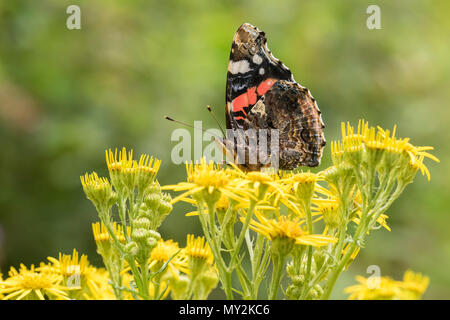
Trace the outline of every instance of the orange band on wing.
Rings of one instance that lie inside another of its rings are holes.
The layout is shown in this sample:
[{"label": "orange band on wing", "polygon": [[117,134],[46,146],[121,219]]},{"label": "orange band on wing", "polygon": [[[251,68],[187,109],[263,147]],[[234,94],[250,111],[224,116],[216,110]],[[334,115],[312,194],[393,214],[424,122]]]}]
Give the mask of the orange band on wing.
[{"label": "orange band on wing", "polygon": [[275,83],[278,80],[270,78],[269,78],[264,81],[258,86],[257,91],[258,95],[261,96],[265,94]]},{"label": "orange band on wing", "polygon": [[233,112],[236,112],[241,111],[246,115],[244,108],[249,106],[255,104],[257,100],[256,89],[256,87],[253,87],[249,89],[244,93],[240,95],[233,100],[232,105]]},{"label": "orange band on wing", "polygon": [[269,78],[262,82],[258,87],[254,87],[250,88],[244,93],[235,98],[232,102],[232,111],[237,112],[242,111],[246,115],[244,108],[255,104],[257,100],[258,96],[264,95],[273,85],[277,80]]},{"label": "orange band on wing", "polygon": [[235,98],[232,102],[232,108],[233,112],[236,112],[241,111],[245,113],[243,114],[246,114],[244,110],[244,108],[248,106],[249,105],[247,93],[244,93]]},{"label": "orange band on wing", "polygon": [[247,92],[249,105],[254,105],[256,103],[257,99],[256,91],[256,87],[249,88]]}]

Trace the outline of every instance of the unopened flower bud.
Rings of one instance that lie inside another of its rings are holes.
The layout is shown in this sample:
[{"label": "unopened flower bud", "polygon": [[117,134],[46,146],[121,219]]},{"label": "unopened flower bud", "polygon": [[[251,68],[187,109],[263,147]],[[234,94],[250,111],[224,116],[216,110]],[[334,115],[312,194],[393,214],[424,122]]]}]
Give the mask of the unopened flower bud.
[{"label": "unopened flower bud", "polygon": [[297,286],[302,286],[304,282],[305,278],[304,275],[296,275],[298,276],[293,276],[291,279],[293,284]]},{"label": "unopened flower bud", "polygon": [[156,240],[157,241],[161,239],[161,235],[156,231],[152,230],[148,230],[149,234],[149,238],[150,237]]},{"label": "unopened flower bud", "polygon": [[136,242],[133,241],[128,243],[125,246],[125,250],[128,254],[132,256],[136,256],[138,252],[138,247]]},{"label": "unopened flower bud", "polygon": [[296,300],[301,296],[302,292],[301,288],[295,285],[291,285],[287,288],[286,293],[286,295],[289,299]]},{"label": "unopened flower bud", "polygon": [[141,241],[145,241],[150,235],[150,231],[142,228],[136,228],[138,229],[134,229],[131,235],[131,238],[135,241],[139,242]]},{"label": "unopened flower bud", "polygon": [[161,189],[160,185],[156,182],[155,184],[155,182],[151,184],[148,189],[148,194],[161,194]]},{"label": "unopened flower bud", "polygon": [[86,173],[85,176],[81,176],[81,182],[83,186],[83,189],[88,199],[92,201],[96,208],[103,211],[108,211],[117,200],[117,194],[113,191],[111,186],[107,178],[102,177],[98,177],[97,173],[94,172],[90,174]]},{"label": "unopened flower bud", "polygon": [[157,244],[158,241],[154,238],[153,237],[149,237],[148,239],[147,237],[147,246],[151,248],[154,248]]},{"label": "unopened flower bud", "polygon": [[138,217],[133,223],[134,227],[137,228],[149,229],[150,225],[150,220],[148,218],[144,217]]},{"label": "unopened flower bud", "polygon": [[145,204],[152,210],[156,211],[160,205],[161,197],[159,194],[155,193],[150,193],[145,199]]},{"label": "unopened flower bud", "polygon": [[161,215],[166,215],[171,212],[173,207],[172,206],[169,202],[163,200],[163,201],[160,202],[160,206],[159,206],[158,210]]}]

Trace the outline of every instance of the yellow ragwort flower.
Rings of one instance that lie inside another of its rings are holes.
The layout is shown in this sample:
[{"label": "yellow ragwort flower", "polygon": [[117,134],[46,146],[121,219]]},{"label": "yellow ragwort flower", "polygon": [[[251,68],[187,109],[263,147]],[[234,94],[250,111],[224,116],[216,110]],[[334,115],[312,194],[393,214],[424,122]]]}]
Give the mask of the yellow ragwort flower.
[{"label": "yellow ragwort flower", "polygon": [[388,277],[378,277],[374,276],[367,278],[360,276],[356,277],[358,284],[346,288],[344,292],[350,294],[349,299],[364,300],[415,300],[420,299],[428,286],[429,282],[429,278],[423,276],[419,273],[415,273],[409,270],[407,270],[404,275],[403,281],[396,281]]},{"label": "yellow ragwort flower", "polygon": [[342,221],[341,210],[340,212],[339,205],[339,201],[334,200],[328,200],[330,201],[325,201],[318,204],[315,210],[320,214],[321,214],[325,223],[328,228],[333,229],[339,227]]},{"label": "yellow ragwort flower", "polygon": [[0,294],[4,295],[3,300],[21,300],[25,299],[32,300],[44,300],[48,298],[52,299],[69,300],[68,293],[69,288],[61,285],[63,278],[57,274],[49,272],[37,272],[33,264],[29,270],[25,265],[21,264],[18,272],[13,266],[9,272],[9,276],[7,279],[0,281]]},{"label": "yellow ragwort flower", "polygon": [[324,179],[319,175],[314,173],[308,172],[297,172],[299,173],[289,174],[283,179],[287,185],[291,188],[298,199],[303,201],[305,200],[309,201],[313,196],[316,183],[317,182]]},{"label": "yellow ragwort flower", "polygon": [[[413,145],[409,142],[410,138],[395,138],[396,126],[393,127],[392,133],[388,130],[383,129],[380,127],[369,127],[368,123],[364,120],[359,120],[357,131],[347,122],[347,128],[344,123],[341,124],[342,130],[342,141],[332,142],[331,147],[331,151],[334,165],[337,165],[345,161],[350,163],[356,165],[361,161],[363,153],[371,150],[376,151],[374,161],[378,163],[385,152],[391,155],[398,156],[405,156],[409,158],[409,165],[417,168],[421,170],[422,174],[427,176],[430,181],[430,175],[428,169],[423,163],[423,159],[426,158],[439,162],[438,158],[426,151],[433,150],[432,146],[422,146],[418,147]],[[393,162],[395,158],[389,158],[389,161]]]},{"label": "yellow ragwort flower", "polygon": [[133,150],[127,152],[126,148],[124,146],[121,151],[118,152],[117,147],[114,152],[111,149],[105,150],[106,161],[108,169],[109,170],[112,184],[120,191],[123,191],[121,186],[126,186],[129,190],[133,190],[137,186],[140,192],[141,192],[151,185],[155,178],[160,166],[161,161],[148,155],[144,154],[140,155],[139,161],[133,160]]},{"label": "yellow ragwort flower", "polygon": [[[316,246],[321,246],[336,242],[335,238],[325,235],[311,235],[306,232],[308,231],[303,230],[301,226],[303,222],[298,217],[291,219],[283,215],[275,219],[271,219],[264,217],[264,215],[259,212],[255,211],[255,215],[259,221],[253,220],[250,223],[250,228],[255,231],[263,235],[272,241],[277,238],[287,238],[292,240],[298,244]],[[240,219],[244,221],[244,216]]]},{"label": "yellow ragwort flower", "polygon": [[200,199],[205,200],[214,199],[215,203],[220,199],[220,195],[223,194],[238,201],[242,201],[245,200],[235,194],[235,190],[233,182],[234,178],[228,170],[221,169],[220,167],[212,162],[206,163],[205,158],[202,158],[200,162],[186,164],[187,178],[187,182],[181,182],[175,185],[168,185],[160,188],[164,190],[186,191],[171,201],[172,204],[181,200],[190,202],[189,196],[196,195],[200,196]]},{"label": "yellow ragwort flower", "polygon": [[204,260],[208,265],[212,265],[214,261],[213,254],[209,245],[206,241],[204,237],[196,237],[191,234],[187,234],[187,242],[185,250],[185,253],[189,258],[194,259]]},{"label": "yellow ragwort flower", "polygon": [[[95,241],[98,243],[109,242],[111,241],[110,236],[106,227],[103,222],[97,222],[92,224],[92,228]],[[121,243],[125,243],[126,240],[123,231],[123,229],[121,225],[116,223],[117,222],[113,222],[112,227],[116,236],[116,237]]]},{"label": "yellow ragwort flower", "polygon": [[106,161],[107,165],[109,171],[120,171],[126,168],[131,168],[133,165],[133,150],[127,152],[125,146],[121,149],[123,150],[118,152],[117,148],[116,147],[114,154],[111,149],[105,150]]},{"label": "yellow ragwort flower", "polygon": [[50,264],[40,266],[39,270],[51,272],[63,276],[67,286],[73,289],[79,289],[85,291],[84,289],[88,289],[91,293],[99,291],[99,286],[103,285],[102,279],[99,275],[97,269],[90,264],[86,255],[82,253],[81,258],[75,248],[72,255],[68,255],[59,253],[59,258],[48,257]]},{"label": "yellow ragwort flower", "polygon": [[90,174],[86,173],[85,176],[81,176],[80,178],[83,188],[90,188],[99,190],[103,190],[110,189],[106,191],[112,190],[111,189],[111,187],[107,178],[103,177],[99,177],[96,172],[94,172]]},{"label": "yellow ragwort flower", "polygon": [[427,288],[429,284],[429,277],[424,276],[420,273],[416,273],[409,269],[405,271],[403,278],[402,286],[411,295],[410,299],[419,299],[423,295]]},{"label": "yellow ragwort flower", "polygon": [[180,249],[178,243],[171,240],[165,240],[160,239],[155,247],[152,249],[150,259],[149,267],[151,268],[156,267],[158,270],[153,271],[158,271],[160,267],[165,263],[171,259],[167,266],[170,273],[177,279],[180,271],[184,273],[189,274],[188,261],[186,254],[184,250]]},{"label": "yellow ragwort flower", "polygon": [[[110,284],[110,278],[109,274],[107,270],[103,268],[97,268],[92,271],[91,277],[95,279],[95,286],[91,286],[89,292],[83,292],[82,298],[86,300],[115,300],[117,299],[114,293]],[[127,292],[123,292],[123,298],[127,300],[132,298],[131,294]]]},{"label": "yellow ragwort flower", "polygon": [[245,173],[232,163],[234,170],[234,175],[239,178],[236,184],[236,188],[242,190],[247,190],[247,194],[255,200],[261,200],[265,193],[273,191],[282,192],[279,183],[279,176],[275,172],[269,171],[252,171]]},{"label": "yellow ragwort flower", "polygon": [[109,209],[113,205],[116,200],[116,196],[107,178],[103,177],[99,177],[96,172],[90,174],[86,173],[85,176],[81,176],[80,179],[85,193],[88,199],[91,200],[96,207],[99,208]]}]

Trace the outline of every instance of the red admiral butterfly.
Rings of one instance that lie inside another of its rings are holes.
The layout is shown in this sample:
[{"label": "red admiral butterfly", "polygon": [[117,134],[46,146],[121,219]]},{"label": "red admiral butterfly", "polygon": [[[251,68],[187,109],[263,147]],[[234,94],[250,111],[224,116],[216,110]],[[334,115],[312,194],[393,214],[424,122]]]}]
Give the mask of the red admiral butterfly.
[{"label": "red admiral butterfly", "polygon": [[[324,124],[321,118],[321,113],[315,100],[307,89],[296,82],[290,70],[279,60],[272,55],[267,46],[265,33],[248,23],[244,23],[237,31],[233,39],[227,75],[226,92],[226,128],[235,131],[247,132],[251,129],[259,130],[266,129],[270,132],[277,131],[278,144],[277,148],[278,168],[286,170],[294,169],[299,166],[305,166],[314,167],[319,165],[325,141],[323,132]],[[228,152],[232,151],[235,162],[239,163],[241,168],[249,171],[258,170],[268,165],[258,161],[249,161],[252,150],[245,146],[245,158],[238,162],[236,160],[236,151],[225,145],[231,139],[228,137],[221,141],[222,145]],[[269,157],[273,156],[274,151],[268,147]],[[271,136],[265,143],[270,144]]]}]

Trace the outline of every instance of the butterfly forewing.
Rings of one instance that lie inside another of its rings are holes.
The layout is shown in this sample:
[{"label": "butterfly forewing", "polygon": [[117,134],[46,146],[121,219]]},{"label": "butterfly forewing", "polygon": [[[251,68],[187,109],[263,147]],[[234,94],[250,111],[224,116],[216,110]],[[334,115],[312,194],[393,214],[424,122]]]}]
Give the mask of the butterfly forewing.
[{"label": "butterfly forewing", "polygon": [[226,114],[227,128],[232,129],[240,129],[245,128],[245,120],[250,110],[275,82],[279,80],[289,80],[294,81],[291,71],[279,60],[275,58],[267,48],[265,33],[250,24],[246,23],[239,27],[233,39],[227,75],[226,94]]},{"label": "butterfly forewing", "polygon": [[[258,170],[269,165],[262,161],[258,154],[257,162],[253,161],[255,152],[254,146],[249,143],[249,138],[244,137],[254,130],[269,132],[276,132],[278,139],[271,134],[261,147],[261,140],[257,141],[258,147],[268,151],[268,159],[278,158],[278,168],[288,170],[301,166],[317,166],[320,162],[325,141],[323,133],[324,126],[318,106],[308,89],[302,86],[295,81],[291,72],[283,63],[272,55],[267,46],[265,33],[250,24],[246,23],[239,27],[233,39],[227,73],[226,94],[226,125],[233,133],[233,137],[227,137],[221,142],[221,146],[230,154],[233,162],[241,160],[238,164],[245,170]],[[274,149],[271,141],[278,141]],[[239,155],[238,150],[243,151],[244,156]],[[231,147],[224,146],[231,141]],[[237,142],[236,136],[242,138]]]}]

